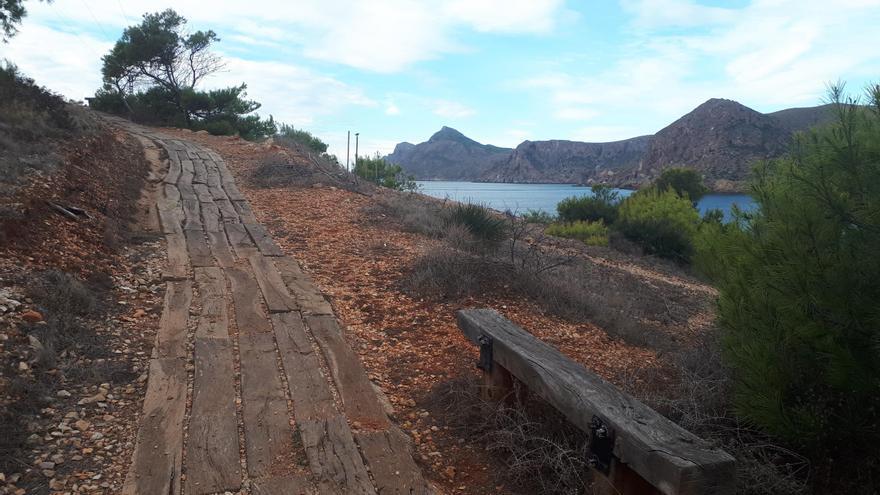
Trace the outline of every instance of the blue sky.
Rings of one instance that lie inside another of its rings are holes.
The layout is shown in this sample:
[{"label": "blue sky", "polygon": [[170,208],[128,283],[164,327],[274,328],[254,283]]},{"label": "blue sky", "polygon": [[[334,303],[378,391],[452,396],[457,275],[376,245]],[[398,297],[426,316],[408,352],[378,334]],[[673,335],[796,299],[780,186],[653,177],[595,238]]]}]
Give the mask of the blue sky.
[{"label": "blue sky", "polygon": [[569,139],[600,142],[653,133],[709,98],[724,96],[763,112],[820,103],[826,83],[843,79],[853,91],[880,79],[880,53],[877,30],[880,25],[880,0],[760,0],[750,1],[624,0],[617,2],[583,2],[556,0],[349,0],[235,1],[57,0],[51,4],[27,0],[29,14],[16,38],[0,48],[0,57],[10,59],[37,81],[71,98],[82,99],[100,86],[100,60],[127,25],[136,23],[142,14],[172,7],[189,19],[191,29],[214,29],[223,40],[216,46],[228,68],[205,83],[212,87],[248,82],[250,97],[264,103],[260,113],[314,132],[331,144],[331,152],[344,156],[346,131],[361,132],[361,153],[388,153],[398,141],[422,142],[446,124],[479,141],[511,147],[526,139]]}]

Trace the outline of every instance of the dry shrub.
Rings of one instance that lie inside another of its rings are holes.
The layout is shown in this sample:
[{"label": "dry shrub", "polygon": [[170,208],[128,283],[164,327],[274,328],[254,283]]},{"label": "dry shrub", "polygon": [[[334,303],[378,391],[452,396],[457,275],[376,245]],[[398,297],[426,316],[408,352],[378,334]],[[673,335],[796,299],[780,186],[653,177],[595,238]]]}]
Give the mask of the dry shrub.
[{"label": "dry shrub", "polygon": [[671,291],[662,292],[648,287],[643,279],[628,273],[602,269],[583,260],[557,254],[542,247],[540,239],[529,242],[513,239],[506,249],[488,253],[483,243],[473,237],[468,230],[458,226],[449,226],[443,232],[444,243],[421,256],[413,263],[403,285],[406,289],[420,296],[447,299],[476,296],[491,290],[512,290],[533,300],[549,313],[574,322],[591,322],[600,326],[610,335],[633,345],[662,349],[673,348],[673,340],[660,328],[660,324],[681,324],[689,314],[683,307],[687,305],[688,294]]},{"label": "dry shrub", "polygon": [[301,187],[309,187],[321,184],[325,184],[361,194],[365,194],[371,190],[370,184],[360,180],[337,163],[323,155],[306,152],[296,146],[285,151],[278,151],[265,155],[259,162],[257,167],[251,173],[249,179],[254,186],[264,188]]},{"label": "dry shrub", "polygon": [[506,471],[497,475],[500,480],[521,488],[524,493],[561,494],[582,494],[589,483],[588,470],[588,435],[574,426],[554,408],[533,394],[523,394],[520,384],[516,384],[511,407],[504,402],[485,402],[480,395],[480,385],[472,378],[442,382],[433,389],[428,399],[429,405],[438,416],[461,437],[482,443],[488,451],[497,453],[507,467]]},{"label": "dry shrub", "polygon": [[446,202],[440,202],[430,199],[418,194],[406,193],[389,193],[378,198],[382,214],[398,219],[404,231],[423,234],[432,237],[441,237],[446,227],[443,210]]},{"label": "dry shrub", "polygon": [[489,258],[453,248],[444,245],[431,250],[419,258],[412,267],[408,276],[404,279],[403,284],[408,291],[423,296],[442,299],[454,299],[498,289],[511,282],[512,272],[509,266]]}]

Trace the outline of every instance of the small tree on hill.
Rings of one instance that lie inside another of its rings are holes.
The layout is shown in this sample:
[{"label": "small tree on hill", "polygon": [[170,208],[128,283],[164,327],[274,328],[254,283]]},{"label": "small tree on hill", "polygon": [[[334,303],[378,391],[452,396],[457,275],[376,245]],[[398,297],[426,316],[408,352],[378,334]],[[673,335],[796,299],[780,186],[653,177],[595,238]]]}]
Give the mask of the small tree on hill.
[{"label": "small tree on hill", "polygon": [[121,94],[130,94],[138,89],[158,86],[189,123],[193,115],[193,111],[184,104],[185,93],[193,91],[198,83],[223,68],[221,60],[209,50],[212,44],[220,40],[214,31],[197,31],[188,35],[184,30],[187,20],[171,9],[162,12],[144,15],[141,24],[128,27],[109,53],[103,57],[102,74],[105,82]]},{"label": "small tree on hill", "polygon": [[654,183],[655,187],[661,190],[672,189],[680,196],[689,198],[692,202],[697,203],[708,191],[702,180],[701,176],[694,170],[685,168],[668,168],[661,173]]},{"label": "small tree on hill", "polygon": [[118,113],[126,113],[136,120],[155,124],[180,125],[195,129],[204,129],[214,134],[238,134],[247,139],[257,139],[276,133],[276,127],[273,119],[263,121],[256,115],[248,115],[260,108],[260,103],[246,99],[246,84],[207,91],[196,88],[203,80],[223,68],[223,61],[209,50],[219,39],[213,30],[189,32],[185,29],[187,20],[169,8],[162,12],[144,15],[142,23],[127,28],[108,54],[103,57],[102,71],[104,88],[98,91],[92,104],[98,109]]},{"label": "small tree on hill", "polygon": [[719,291],[718,314],[725,333],[726,355],[736,374],[736,407],[741,416],[764,429],[816,454],[835,456],[835,466],[848,464],[838,459],[845,451],[858,462],[876,469],[880,460],[876,447],[880,439],[880,234],[880,90],[872,88],[872,110],[843,98],[841,87],[831,90],[838,118],[833,125],[798,136],[790,157],[759,164],[754,171],[751,192],[759,208],[751,213],[735,213],[735,222],[699,236],[697,265],[715,280]]}]

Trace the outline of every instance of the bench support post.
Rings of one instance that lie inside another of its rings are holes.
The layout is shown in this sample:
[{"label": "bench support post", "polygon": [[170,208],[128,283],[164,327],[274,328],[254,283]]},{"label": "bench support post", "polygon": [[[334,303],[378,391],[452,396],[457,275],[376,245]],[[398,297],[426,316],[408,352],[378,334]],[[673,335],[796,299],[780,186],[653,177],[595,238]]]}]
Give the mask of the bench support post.
[{"label": "bench support post", "polygon": [[481,398],[487,402],[512,401],[514,393],[513,384],[513,377],[509,371],[497,363],[493,363],[489,371],[483,370],[482,379]]}]

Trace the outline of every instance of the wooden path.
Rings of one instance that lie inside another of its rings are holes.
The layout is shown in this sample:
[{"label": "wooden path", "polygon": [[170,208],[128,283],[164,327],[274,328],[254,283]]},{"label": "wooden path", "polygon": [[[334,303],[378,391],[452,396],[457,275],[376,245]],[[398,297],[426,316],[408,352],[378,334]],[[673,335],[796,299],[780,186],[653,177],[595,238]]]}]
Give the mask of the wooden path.
[{"label": "wooden path", "polygon": [[137,441],[123,493],[150,495],[194,495],[231,492],[258,494],[413,494],[434,493],[411,457],[408,438],[391,423],[355,352],[347,345],[331,307],[293,257],[285,256],[255,217],[220,155],[192,143],[170,138],[130,124],[122,124],[128,131],[150,139],[167,152],[167,173],[164,178],[164,193],[155,206],[168,247],[165,304],[151,361],[148,384]]}]

